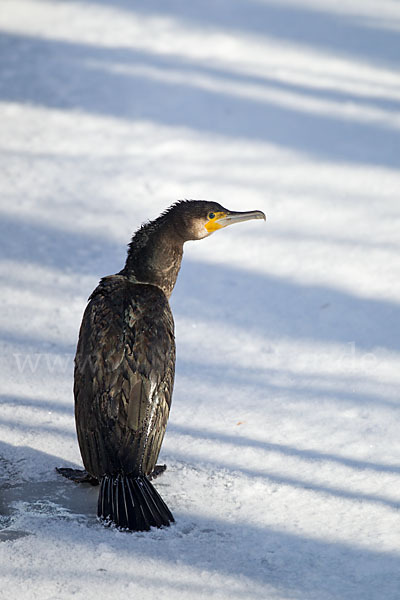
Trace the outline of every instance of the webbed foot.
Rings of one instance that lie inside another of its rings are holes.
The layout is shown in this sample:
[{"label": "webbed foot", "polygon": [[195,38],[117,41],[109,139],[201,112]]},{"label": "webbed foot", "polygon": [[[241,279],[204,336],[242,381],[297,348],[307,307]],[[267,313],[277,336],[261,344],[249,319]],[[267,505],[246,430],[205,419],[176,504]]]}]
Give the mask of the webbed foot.
[{"label": "webbed foot", "polygon": [[167,465],[165,464],[163,465],[156,465],[154,468],[154,469],[150,475],[148,475],[148,478],[149,480],[153,480],[160,476],[160,475],[164,473],[167,468]]},{"label": "webbed foot", "polygon": [[75,469],[69,468],[56,468],[56,471],[63,476],[77,483],[88,483],[94,486],[98,485],[99,483],[98,479],[89,474],[86,470]]}]

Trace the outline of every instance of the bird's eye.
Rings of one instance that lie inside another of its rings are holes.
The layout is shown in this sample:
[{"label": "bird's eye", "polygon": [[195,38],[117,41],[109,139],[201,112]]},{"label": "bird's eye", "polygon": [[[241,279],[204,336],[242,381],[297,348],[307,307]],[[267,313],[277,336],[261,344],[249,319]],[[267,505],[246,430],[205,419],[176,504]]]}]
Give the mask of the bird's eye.
[{"label": "bird's eye", "polygon": [[216,213],[210,212],[208,215],[209,220],[211,220],[215,218],[215,214]]}]

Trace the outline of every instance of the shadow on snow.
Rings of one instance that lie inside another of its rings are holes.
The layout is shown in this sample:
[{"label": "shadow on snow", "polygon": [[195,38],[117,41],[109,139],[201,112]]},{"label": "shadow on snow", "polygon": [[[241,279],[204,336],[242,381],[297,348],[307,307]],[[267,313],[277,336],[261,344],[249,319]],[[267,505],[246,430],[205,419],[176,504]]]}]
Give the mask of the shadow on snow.
[{"label": "shadow on snow", "polygon": [[[400,305],[389,300],[357,297],[349,292],[320,284],[304,284],[273,276],[236,269],[233,265],[208,264],[188,260],[184,258],[171,303],[176,318],[184,317],[195,323],[224,319],[237,327],[269,340],[286,338],[342,344],[344,353],[351,359],[350,353],[351,347],[368,353],[380,348],[398,351],[400,334]],[[100,240],[83,234],[64,232],[49,225],[29,224],[5,215],[0,226],[5,253],[11,260],[37,264],[81,274],[96,274],[100,277],[119,271],[123,266],[126,257],[123,247],[105,239]],[[26,338],[22,335],[4,332],[4,336],[22,344]],[[93,289],[80,290],[85,297],[89,296]],[[7,277],[7,282],[14,280],[12,271]],[[74,350],[68,345],[62,351],[69,352]],[[25,252],[29,241],[29,257]],[[24,244],[20,245],[18,241],[23,236]]]},{"label": "shadow on snow", "polygon": [[200,3],[189,3],[182,0],[173,0],[166,3],[161,0],[150,0],[145,3],[131,0],[88,0],[92,3],[133,12],[138,16],[173,19],[184,30],[190,30],[193,25],[206,31],[265,37],[304,46],[306,50],[311,48],[318,52],[330,53],[339,58],[349,58],[397,68],[400,60],[399,23],[388,18],[380,25],[379,18],[366,17],[356,12],[340,14],[338,11],[320,10],[315,6],[303,6],[272,0],[239,0],[229,3],[206,0]]},{"label": "shadow on snow", "polygon": [[[311,155],[315,158],[396,167],[400,166],[400,133],[394,129],[371,122],[359,122],[331,115],[302,111],[295,108],[295,102],[289,107],[273,101],[250,96],[240,97],[218,84],[254,84],[254,78],[236,75],[213,67],[200,67],[180,58],[160,57],[141,51],[106,48],[78,43],[45,40],[34,37],[3,33],[0,37],[0,62],[6,75],[0,83],[0,99],[69,111],[77,110],[131,120],[146,120],[168,126],[189,128],[203,132],[270,143]],[[321,89],[314,92],[309,88],[287,84],[267,78],[256,81],[266,91],[271,89],[297,94],[299,106],[302,99],[324,98],[344,102],[359,102],[353,96]],[[197,86],[190,74],[205,75],[218,82],[207,89]],[[392,104],[376,99],[372,102],[383,110],[398,109],[398,102]],[[134,69],[129,74],[115,71],[114,66],[120,65]],[[169,80],[164,75],[177,72],[181,75],[179,82]],[[372,100],[365,98],[361,104]]]},{"label": "shadow on snow", "polygon": [[[337,541],[318,539],[248,523],[233,523],[228,520],[176,512],[177,523],[170,528],[143,533],[121,535],[113,529],[105,529],[95,521],[97,490],[86,486],[78,486],[59,477],[41,481],[23,481],[18,474],[18,463],[27,459],[33,464],[47,465],[50,470],[61,463],[59,458],[25,447],[15,448],[1,442],[0,446],[1,466],[1,505],[4,526],[0,538],[12,540],[31,534],[29,529],[19,529],[19,502],[23,503],[23,523],[32,525],[36,535],[47,537],[47,543],[59,542],[61,534],[67,557],[77,542],[88,545],[89,553],[96,544],[105,543],[122,557],[143,562],[147,555],[152,562],[159,560],[173,571],[178,563],[197,570],[230,577],[245,588],[233,590],[233,597],[248,598],[257,593],[247,589],[246,580],[304,598],[329,598],[341,600],[353,598],[363,589],[368,590],[369,597],[395,598],[398,590],[400,565],[399,557],[389,552],[372,550]],[[76,581],[84,579],[85,583],[99,579],[98,564],[73,571],[70,576]],[[112,565],[107,571],[107,583],[131,582],[131,573],[113,572]],[[147,583],[156,587],[163,583],[178,590],[180,584],[157,576]],[[162,492],[168,502],[168,490],[174,485],[171,471],[162,485]],[[52,572],[51,564],[47,564],[42,576],[50,579],[59,578],[59,572]],[[3,576],[11,579],[14,575],[3,565],[0,570]],[[213,581],[210,589],[214,591],[217,584]],[[8,503],[15,503],[10,511]],[[63,576],[69,576],[67,567]],[[41,527],[44,518],[47,526]],[[35,565],[35,576],[39,573]]]}]

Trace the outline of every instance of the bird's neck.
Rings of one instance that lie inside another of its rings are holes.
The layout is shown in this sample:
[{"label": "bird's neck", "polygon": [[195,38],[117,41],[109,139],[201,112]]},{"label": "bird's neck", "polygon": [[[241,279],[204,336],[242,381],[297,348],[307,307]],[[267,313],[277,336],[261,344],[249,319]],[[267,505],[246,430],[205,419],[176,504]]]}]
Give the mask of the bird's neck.
[{"label": "bird's neck", "polygon": [[178,235],[172,223],[164,222],[167,220],[159,219],[142,226],[133,237],[129,247],[126,263],[122,273],[130,279],[139,282],[155,285],[162,289],[169,299],[176,282],[182,260],[184,240]]}]

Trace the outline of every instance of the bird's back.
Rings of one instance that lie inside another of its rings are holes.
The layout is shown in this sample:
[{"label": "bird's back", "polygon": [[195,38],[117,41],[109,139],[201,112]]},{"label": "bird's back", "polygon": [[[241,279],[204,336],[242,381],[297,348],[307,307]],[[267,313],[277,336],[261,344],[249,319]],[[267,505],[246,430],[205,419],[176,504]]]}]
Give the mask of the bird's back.
[{"label": "bird's back", "polygon": [[120,473],[139,475],[151,473],[156,463],[164,435],[169,413],[174,377],[175,351],[173,319],[167,298],[161,289],[153,285],[132,282],[124,275],[113,275],[102,280],[91,296],[82,321],[75,361],[75,408],[78,438],[84,464],[88,472],[98,478],[106,474],[114,475]]}]

